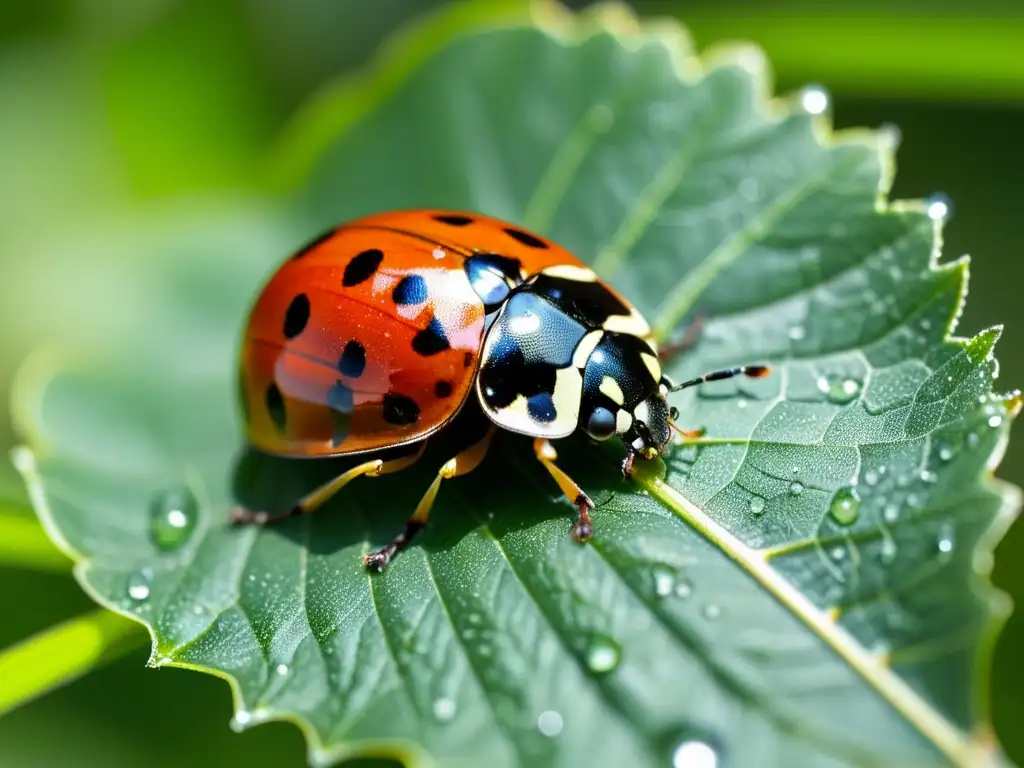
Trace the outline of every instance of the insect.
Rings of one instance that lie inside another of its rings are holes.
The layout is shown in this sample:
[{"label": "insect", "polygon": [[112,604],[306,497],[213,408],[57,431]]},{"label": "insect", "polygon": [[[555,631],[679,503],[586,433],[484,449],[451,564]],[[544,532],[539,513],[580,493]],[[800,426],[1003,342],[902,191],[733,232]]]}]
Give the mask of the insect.
[{"label": "insect", "polygon": [[367,567],[382,571],[425,525],[442,481],[471,472],[481,463],[497,428],[533,437],[534,454],[578,512],[570,535],[580,542],[592,536],[591,499],[558,465],[553,441],[580,431],[599,442],[618,435],[626,446],[623,475],[630,476],[635,459],[653,459],[668,445],[677,412],[667,404],[667,394],[699,383],[741,375],[764,377],[769,369],[754,365],[721,370],[677,385],[662,374],[660,359],[674,350],[659,351],[642,315],[580,260],[554,242],[504,221],[474,213],[439,210],[414,210],[371,215],[334,228],[299,251],[277,269],[256,300],[245,328],[240,361],[240,387],[247,439],[258,451],[288,457],[363,455],[366,459],[278,513],[235,508],[232,522],[262,524],[311,512],[360,475],[374,477],[406,469],[421,457],[428,442],[459,429],[458,449],[441,467],[403,529],[388,545],[364,556]]}]

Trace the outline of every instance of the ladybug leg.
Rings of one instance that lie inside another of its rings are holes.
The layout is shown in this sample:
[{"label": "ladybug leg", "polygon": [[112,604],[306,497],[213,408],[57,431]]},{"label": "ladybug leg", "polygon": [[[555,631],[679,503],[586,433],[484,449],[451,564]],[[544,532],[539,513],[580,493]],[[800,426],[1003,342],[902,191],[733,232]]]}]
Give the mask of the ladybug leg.
[{"label": "ladybug leg", "polygon": [[690,325],[686,330],[682,338],[674,342],[671,342],[663,346],[658,352],[659,358],[663,361],[667,361],[672,359],[677,355],[693,347],[699,338],[704,322],[704,316],[698,315],[694,319]]},{"label": "ladybug leg", "polygon": [[489,448],[494,432],[493,426],[488,428],[483,438],[461,451],[443,465],[406,523],[404,529],[390,543],[378,550],[364,555],[364,564],[379,572],[384,570],[398,552],[405,548],[426,525],[442,481],[468,473],[477,468],[484,458]]},{"label": "ladybug leg", "polygon": [[250,510],[242,507],[237,507],[232,510],[230,517],[230,523],[272,524],[279,521],[313,512],[354,479],[363,475],[374,477],[402,470],[414,464],[422,455],[426,447],[425,440],[413,454],[387,461],[378,459],[365,462],[350,469],[317,488],[302,498],[292,507],[284,512],[274,513]]},{"label": "ladybug leg", "polygon": [[571,530],[571,537],[577,541],[584,541],[590,539],[593,533],[593,526],[590,516],[594,504],[573,479],[556,465],[557,452],[548,440],[542,438],[534,439],[534,449],[536,457],[547,470],[559,486],[565,496],[577,507],[578,517]]}]

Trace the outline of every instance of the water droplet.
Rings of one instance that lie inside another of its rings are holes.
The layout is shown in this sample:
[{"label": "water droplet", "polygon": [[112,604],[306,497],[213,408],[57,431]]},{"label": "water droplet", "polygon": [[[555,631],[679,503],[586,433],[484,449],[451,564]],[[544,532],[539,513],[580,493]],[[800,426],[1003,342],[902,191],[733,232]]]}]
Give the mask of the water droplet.
[{"label": "water droplet", "polygon": [[473,625],[478,625],[482,623],[482,616],[478,613],[472,612],[467,615],[467,622]]},{"label": "water droplet", "polygon": [[850,402],[860,394],[861,384],[855,379],[843,377],[828,376],[817,379],[817,386],[826,396],[829,402],[842,405]]},{"label": "water droplet", "polygon": [[747,400],[744,398],[739,398],[737,401],[737,407],[741,409],[745,409],[747,406]]},{"label": "water droplet", "polygon": [[231,727],[236,730],[247,725],[252,721],[252,717],[251,713],[245,710],[239,710],[234,715],[231,723]]},{"label": "water droplet", "polygon": [[790,492],[794,495],[799,495],[803,493],[804,487],[802,483],[795,481],[790,484]]},{"label": "water droplet", "polygon": [[979,434],[973,432],[969,433],[966,439],[968,447],[972,448],[976,447],[980,440]]},{"label": "water droplet", "polygon": [[945,194],[937,193],[927,198],[925,202],[927,215],[933,220],[948,220],[952,214],[952,202]]},{"label": "water droplet", "polygon": [[788,336],[791,340],[796,341],[804,339],[806,335],[806,329],[802,326],[794,326],[788,329]]},{"label": "water droplet", "polygon": [[668,567],[661,565],[656,565],[653,569],[655,592],[659,597],[666,597],[673,593],[675,586],[675,575]]},{"label": "water droplet", "polygon": [[988,423],[989,427],[994,428],[999,427],[1002,422],[1001,416],[997,415],[993,415],[988,419]]},{"label": "water droplet", "polygon": [[937,474],[929,470],[925,469],[920,471],[919,476],[923,482],[930,483],[936,482],[938,478]]},{"label": "water droplet", "polygon": [[704,607],[703,614],[706,619],[711,620],[716,620],[721,614],[721,608],[717,605],[713,603],[710,603]]},{"label": "water droplet", "polygon": [[837,545],[830,550],[830,555],[833,560],[840,561],[846,557],[846,551],[844,547]]},{"label": "water droplet", "polygon": [[283,676],[287,675],[289,671],[289,667],[285,664],[281,664],[277,665],[276,669],[277,675]]},{"label": "water droplet", "polygon": [[883,512],[883,518],[885,522],[891,524],[897,522],[900,511],[898,505],[893,503],[886,506]]},{"label": "water droplet", "polygon": [[150,582],[152,577],[152,573],[147,567],[141,570],[133,573],[127,578],[127,592],[129,597],[135,601],[145,601],[150,595]]},{"label": "water droplet", "polygon": [[587,652],[586,662],[589,669],[595,673],[602,674],[614,670],[621,661],[621,646],[611,638],[604,635],[597,635],[592,640]]},{"label": "water droplet", "polygon": [[865,472],[864,478],[865,482],[868,486],[872,486],[876,485],[879,479],[878,473],[874,469],[870,469]]},{"label": "water droplet", "polygon": [[433,714],[438,721],[445,722],[452,720],[455,714],[456,708],[454,700],[446,697],[442,697],[433,702]]},{"label": "water droplet", "polygon": [[897,547],[895,542],[892,538],[886,537],[881,541],[880,553],[881,559],[884,564],[889,564],[894,560],[897,552]]},{"label": "water droplet", "polygon": [[749,507],[752,514],[757,515],[763,514],[765,507],[765,502],[763,498],[755,496],[749,501]]},{"label": "water droplet", "polygon": [[940,555],[948,555],[953,552],[955,545],[955,537],[953,529],[947,525],[943,525],[940,530],[937,542],[937,547]]},{"label": "water droplet", "polygon": [[672,768],[718,768],[718,755],[714,748],[705,742],[691,740],[682,742],[674,751],[672,757]]},{"label": "water droplet", "polygon": [[828,110],[830,101],[828,93],[821,85],[809,85],[803,89],[800,95],[800,103],[802,108],[808,113],[814,115],[819,115],[824,113]]},{"label": "water droplet", "polygon": [[909,507],[914,508],[919,507],[921,503],[920,499],[917,494],[912,493],[907,496],[906,502]]},{"label": "water droplet", "polygon": [[688,598],[692,593],[692,584],[685,580],[681,580],[676,584],[675,591],[676,596],[682,599]]},{"label": "water droplet", "polygon": [[182,546],[189,538],[196,527],[197,517],[197,505],[194,495],[186,489],[162,492],[153,498],[150,507],[149,530],[150,539],[155,546],[164,551],[172,551]]},{"label": "water droplet", "polygon": [[939,451],[939,457],[941,461],[946,462],[950,461],[953,457],[955,453],[951,447],[947,446],[943,446]]},{"label": "water droplet", "polygon": [[859,517],[861,503],[859,495],[854,488],[847,487],[837,491],[830,502],[829,512],[836,523],[842,526],[852,525]]},{"label": "water droplet", "polygon": [[800,471],[798,466],[794,466],[792,469],[792,473],[795,475],[799,473],[799,471]]},{"label": "water droplet", "polygon": [[557,736],[562,732],[564,725],[563,718],[559,712],[552,710],[548,710],[541,713],[537,721],[537,728],[544,736],[551,737]]}]

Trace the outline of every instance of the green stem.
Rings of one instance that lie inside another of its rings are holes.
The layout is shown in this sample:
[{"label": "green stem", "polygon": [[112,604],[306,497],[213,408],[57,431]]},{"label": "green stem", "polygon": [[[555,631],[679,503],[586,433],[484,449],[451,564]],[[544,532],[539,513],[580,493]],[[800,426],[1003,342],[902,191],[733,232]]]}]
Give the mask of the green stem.
[{"label": "green stem", "polygon": [[0,566],[6,566],[60,573],[70,572],[73,562],[53,544],[42,527],[32,515],[10,509],[0,509]]},{"label": "green stem", "polygon": [[145,644],[148,635],[141,625],[122,616],[103,609],[96,610],[54,626],[0,652],[0,714],[6,713],[121,657]]}]

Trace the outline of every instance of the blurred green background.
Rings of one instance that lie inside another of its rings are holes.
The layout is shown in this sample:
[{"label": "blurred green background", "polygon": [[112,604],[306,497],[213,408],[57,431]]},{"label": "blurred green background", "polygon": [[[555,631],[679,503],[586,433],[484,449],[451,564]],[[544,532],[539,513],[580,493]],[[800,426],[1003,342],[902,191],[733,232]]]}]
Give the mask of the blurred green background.
[{"label": "blurred green background", "polygon": [[[129,248],[98,254],[93,244],[76,254],[76,241],[95,243],[100,232],[111,242],[196,195],[228,195],[258,188],[262,159],[297,108],[316,89],[365,64],[393,28],[441,3],[434,0],[0,0],[0,397],[6,402],[11,374],[28,351],[41,343],[96,344],[119,317],[81,316],[96,309],[87,297],[109,288],[90,278],[90,260],[121,259],[124,271],[146,269]],[[820,82],[832,92],[837,127],[894,124],[902,131],[893,198],[920,197],[943,191],[953,200],[954,216],[946,232],[945,258],[972,255],[971,293],[959,326],[964,336],[1000,322],[1008,325],[998,349],[1005,390],[1024,385],[1024,313],[1020,308],[1024,239],[1019,218],[1024,179],[1024,10],[1019,3],[894,0],[843,5],[806,1],[643,0],[632,4],[643,14],[679,16],[702,47],[726,39],[754,40],[767,50],[780,91]],[[145,669],[146,648],[105,669],[0,719],[0,766],[98,765],[304,765],[305,750],[297,728],[273,723],[239,735],[229,730],[229,687],[214,678],[181,671]],[[11,643],[92,606],[67,574],[43,574],[0,568],[0,646]],[[1014,761],[1024,764],[1024,730],[1015,726],[1024,715],[1024,669],[1017,656],[1024,648],[1024,612],[1011,618],[998,644],[993,679],[993,715],[1000,738]],[[1014,528],[997,551],[996,584],[1024,604],[1024,529]],[[0,471],[0,506],[25,507],[17,479],[5,464]],[[1024,450],[1012,444],[997,475],[1024,485]],[[0,417],[0,448],[15,440],[6,411]]]}]

